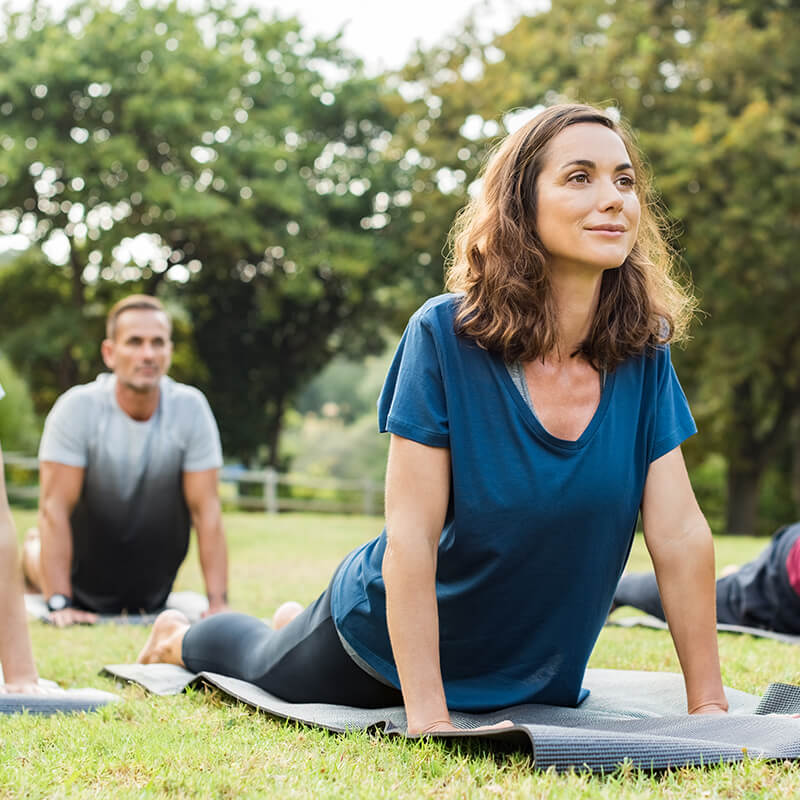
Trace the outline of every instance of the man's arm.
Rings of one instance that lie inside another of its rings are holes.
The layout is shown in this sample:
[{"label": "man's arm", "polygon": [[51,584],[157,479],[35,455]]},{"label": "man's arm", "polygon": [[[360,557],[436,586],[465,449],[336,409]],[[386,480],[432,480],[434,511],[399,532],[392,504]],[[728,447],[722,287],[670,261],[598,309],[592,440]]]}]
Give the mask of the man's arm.
[{"label": "man's arm", "polygon": [[0,691],[11,692],[30,692],[38,690],[38,677],[34,663],[23,601],[23,587],[17,552],[15,529],[6,497],[2,457],[0,452],[0,617],[4,621],[0,626],[0,662],[3,668],[5,684],[0,684]]},{"label": "man's arm", "polygon": [[650,464],[644,492],[642,511],[645,540],[653,562],[663,607],[684,676],[689,714],[727,712],[728,705],[722,685],[717,644],[714,551],[710,530],[694,496],[680,448],[677,447]]},{"label": "man's arm", "polygon": [[[49,461],[41,461],[40,466],[40,492],[38,524],[41,541],[41,554],[40,559],[42,590],[46,599],[57,593],[72,598],[71,569],[73,548],[70,516],[81,495],[85,469]],[[96,614],[72,608],[51,612],[50,620],[60,627],[76,623],[91,623],[97,620]]]},{"label": "man's arm", "polygon": [[218,494],[218,469],[210,469],[183,473],[183,491],[197,535],[199,556],[209,602],[209,607],[206,616],[228,610],[227,586],[228,582],[227,549],[221,515],[221,507]]}]

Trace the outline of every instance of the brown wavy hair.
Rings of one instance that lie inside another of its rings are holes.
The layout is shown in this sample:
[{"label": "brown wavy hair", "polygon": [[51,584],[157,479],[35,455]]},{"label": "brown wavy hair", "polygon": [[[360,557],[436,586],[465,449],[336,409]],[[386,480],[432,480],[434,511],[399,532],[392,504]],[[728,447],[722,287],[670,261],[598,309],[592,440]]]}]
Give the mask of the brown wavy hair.
[{"label": "brown wavy hair", "polygon": [[484,168],[482,190],[459,214],[453,226],[446,284],[449,291],[464,292],[456,316],[456,331],[490,351],[497,352],[509,363],[544,357],[557,347],[559,324],[549,274],[549,258],[536,229],[536,182],[545,162],[548,142],[570,125],[589,122],[603,125],[618,134],[625,145],[637,176],[635,188],[642,207],[637,239],[631,252],[620,267],[603,271],[598,307],[586,338],[572,355],[582,355],[594,368],[612,370],[627,358],[643,353],[648,347],[684,339],[697,303],[690,290],[675,278],[673,255],[664,238],[665,223],[653,191],[651,178],[630,130],[596,107],[576,104],[559,104],[546,109],[499,144]]}]

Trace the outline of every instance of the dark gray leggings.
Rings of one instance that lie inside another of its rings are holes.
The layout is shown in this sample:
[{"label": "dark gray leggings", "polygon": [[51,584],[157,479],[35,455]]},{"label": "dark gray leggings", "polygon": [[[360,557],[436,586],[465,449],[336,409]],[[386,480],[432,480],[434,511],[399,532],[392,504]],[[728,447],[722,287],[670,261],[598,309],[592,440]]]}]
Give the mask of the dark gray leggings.
[{"label": "dark gray leggings", "polygon": [[182,657],[187,669],[194,672],[209,671],[237,678],[254,684],[268,692],[290,702],[321,702],[368,708],[376,708],[402,705],[402,696],[399,690],[378,681],[358,666],[343,648],[331,616],[329,589],[286,626],[276,631],[257,618],[238,613],[224,613],[207,618],[191,626],[183,640]]}]

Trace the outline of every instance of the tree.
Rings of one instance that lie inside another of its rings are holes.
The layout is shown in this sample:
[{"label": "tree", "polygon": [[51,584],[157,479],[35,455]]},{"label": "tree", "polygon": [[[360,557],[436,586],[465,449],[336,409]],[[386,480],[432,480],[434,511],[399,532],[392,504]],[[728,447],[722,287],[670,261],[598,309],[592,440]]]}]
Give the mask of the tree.
[{"label": "tree", "polygon": [[[3,280],[11,281],[19,304],[41,324],[55,312],[61,316],[59,346],[48,338],[48,363],[62,363],[59,380],[45,381],[49,397],[84,376],[83,351],[97,341],[98,308],[122,294],[138,291],[156,292],[189,311],[199,363],[185,359],[199,374],[219,419],[226,451],[250,461],[263,453],[274,463],[281,417],[288,398],[336,352],[366,352],[382,343],[377,334],[386,301],[374,293],[393,278],[375,233],[389,221],[380,214],[381,199],[402,171],[387,153],[394,118],[385,105],[381,82],[363,76],[360,62],[344,53],[336,40],[309,40],[295,20],[264,19],[254,10],[234,11],[219,2],[188,12],[173,2],[144,8],[134,1],[114,8],[99,2],[78,2],[57,22],[42,8],[6,16],[0,59],[0,209],[0,231],[25,233],[55,263],[39,265],[33,286],[24,285],[25,262],[6,268]],[[0,319],[0,336],[10,336],[13,321]]]},{"label": "tree", "polygon": [[[416,98],[414,119],[405,126],[406,136],[426,165],[426,179],[438,188],[415,195],[413,204],[421,214],[433,214],[442,199],[450,207],[466,200],[469,186],[496,136],[544,104],[573,98],[613,107],[631,121],[654,168],[659,190],[677,222],[674,241],[697,284],[707,316],[688,351],[676,354],[703,432],[694,450],[723,452],[727,462],[729,532],[754,532],[760,477],[790,440],[791,421],[800,414],[800,317],[793,311],[800,296],[800,275],[794,267],[798,228],[800,103],[795,88],[800,80],[800,50],[790,45],[800,32],[800,18],[793,2],[657,0],[625,5],[604,0],[553,0],[550,10],[520,20],[512,31],[487,44],[468,31],[456,46],[419,53],[404,75]],[[431,236],[442,236],[441,226]]]},{"label": "tree", "polygon": [[5,452],[17,450],[30,453],[35,446],[38,438],[38,424],[34,413],[32,400],[25,381],[15,372],[6,358],[0,355],[0,385],[6,393],[0,402],[0,444]]}]

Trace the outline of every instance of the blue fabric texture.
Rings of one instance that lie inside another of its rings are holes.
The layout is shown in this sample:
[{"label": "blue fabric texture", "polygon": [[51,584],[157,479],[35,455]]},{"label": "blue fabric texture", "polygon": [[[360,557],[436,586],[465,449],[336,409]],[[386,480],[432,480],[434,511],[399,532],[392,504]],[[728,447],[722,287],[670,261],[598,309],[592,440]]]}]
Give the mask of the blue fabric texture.
[{"label": "blue fabric texture", "polygon": [[[439,545],[437,579],[441,664],[448,706],[454,710],[484,711],[528,702],[575,706],[586,696],[581,684],[588,658],[606,618],[616,586],[629,553],[649,464],[697,431],[665,346],[629,360],[607,376],[598,409],[576,442],[555,438],[540,424],[516,388],[501,358],[453,332],[458,295],[443,295],[430,300],[413,315],[400,342],[378,402],[379,429],[428,445],[450,448],[452,481],[449,509]],[[355,652],[382,676],[399,687],[386,625],[384,585],[380,571],[387,538],[385,531],[347,557],[332,587],[332,610],[338,630]]]}]

